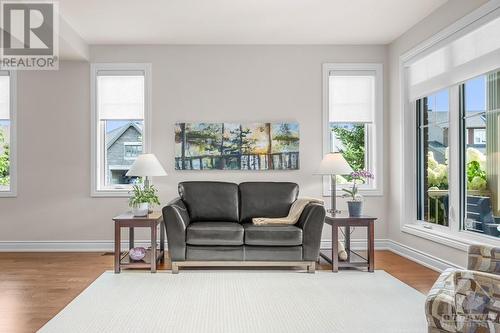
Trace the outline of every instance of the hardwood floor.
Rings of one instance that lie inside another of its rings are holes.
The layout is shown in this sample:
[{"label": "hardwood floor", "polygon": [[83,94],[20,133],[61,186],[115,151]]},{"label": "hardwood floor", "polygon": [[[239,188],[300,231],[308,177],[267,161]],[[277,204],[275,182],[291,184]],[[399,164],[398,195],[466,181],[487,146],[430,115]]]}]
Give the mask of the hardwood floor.
[{"label": "hardwood floor", "polygon": [[[0,253],[0,332],[14,333],[21,332],[34,332],[42,326],[62,309],[106,270],[113,270],[113,255],[98,253]],[[398,279],[423,293],[427,293],[440,273],[434,271],[388,251],[376,251],[376,260],[375,269],[384,270]],[[319,270],[331,270],[331,265],[321,262]],[[171,269],[167,259],[165,264],[158,266],[159,270]]]}]

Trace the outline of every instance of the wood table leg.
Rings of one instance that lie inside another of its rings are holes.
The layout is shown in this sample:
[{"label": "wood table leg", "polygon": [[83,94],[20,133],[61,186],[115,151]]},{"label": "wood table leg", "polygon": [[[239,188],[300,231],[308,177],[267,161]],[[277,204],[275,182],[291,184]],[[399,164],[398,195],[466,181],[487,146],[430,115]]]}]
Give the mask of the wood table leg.
[{"label": "wood table leg", "polygon": [[347,225],[344,229],[344,231],[345,243],[344,243],[347,256],[346,262],[350,262],[351,253],[350,242],[350,227],[348,226]]},{"label": "wood table leg", "polygon": [[133,227],[129,227],[129,249],[135,248],[134,247],[134,229]]},{"label": "wood table leg", "polygon": [[368,271],[370,272],[374,272],[375,255],[374,246],[374,224],[372,220],[368,225],[367,237],[368,239]]},{"label": "wood table leg", "polygon": [[160,224],[160,250],[162,253],[162,255],[160,261],[162,263],[164,263],[165,257],[165,251],[164,253],[165,247],[165,229],[163,221],[161,221]]},{"label": "wood table leg", "polygon": [[334,225],[332,227],[332,272],[338,272],[338,263],[339,259],[338,254],[338,227]]},{"label": "wood table leg", "polygon": [[150,256],[151,264],[151,271],[152,273],[156,273],[157,255],[156,251],[157,247],[157,238],[156,240],[157,234],[157,226],[156,224],[153,226],[151,226],[151,258]]},{"label": "wood table leg", "polygon": [[120,267],[121,247],[121,235],[120,233],[121,229],[119,223],[115,223],[115,239],[114,260],[114,269],[115,273],[120,273]]}]

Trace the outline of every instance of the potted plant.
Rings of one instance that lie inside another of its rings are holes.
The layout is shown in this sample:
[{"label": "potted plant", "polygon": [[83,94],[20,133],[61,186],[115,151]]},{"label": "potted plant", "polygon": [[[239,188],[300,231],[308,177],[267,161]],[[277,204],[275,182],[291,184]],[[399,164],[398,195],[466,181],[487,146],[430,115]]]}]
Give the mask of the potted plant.
[{"label": "potted plant", "polygon": [[160,205],[159,199],[157,195],[157,189],[152,185],[146,185],[142,187],[138,185],[134,185],[132,191],[132,195],[129,199],[129,205],[132,209],[134,216],[144,216],[148,215],[149,209],[155,205]]},{"label": "potted plant", "polygon": [[349,189],[345,189],[347,188],[341,189],[345,192],[344,196],[350,199],[347,201],[348,205],[349,216],[354,217],[358,217],[362,215],[362,200],[361,202],[362,197],[358,193],[359,189],[358,184],[365,184],[367,179],[372,179],[374,178],[373,174],[369,171],[365,170],[356,171],[351,173],[350,175],[352,182],[352,187]]}]

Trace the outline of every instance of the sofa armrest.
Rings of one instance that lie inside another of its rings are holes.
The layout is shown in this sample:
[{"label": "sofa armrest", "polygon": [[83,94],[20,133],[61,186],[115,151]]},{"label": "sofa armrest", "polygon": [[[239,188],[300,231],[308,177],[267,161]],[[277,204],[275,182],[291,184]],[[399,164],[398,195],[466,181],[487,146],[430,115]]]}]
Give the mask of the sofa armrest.
[{"label": "sofa armrest", "polygon": [[162,209],[163,219],[166,229],[169,254],[172,261],[184,261],[186,256],[186,229],[190,222],[190,218],[184,202],[179,197],[173,200]]},{"label": "sofa armrest", "polygon": [[323,205],[316,203],[309,203],[304,209],[296,225],[303,230],[303,260],[309,260],[316,261],[319,255],[321,240],[321,236],[326,212]]},{"label": "sofa armrest", "polygon": [[468,269],[470,270],[479,271],[496,274],[500,274],[500,247],[496,247],[480,245],[471,245],[468,250]]}]

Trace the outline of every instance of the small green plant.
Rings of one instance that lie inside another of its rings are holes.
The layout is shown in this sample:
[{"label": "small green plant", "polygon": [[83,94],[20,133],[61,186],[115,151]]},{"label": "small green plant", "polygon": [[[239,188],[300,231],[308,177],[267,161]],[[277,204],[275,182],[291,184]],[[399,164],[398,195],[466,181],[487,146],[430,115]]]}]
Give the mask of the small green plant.
[{"label": "small green plant", "polygon": [[129,200],[129,207],[136,207],[143,203],[147,203],[151,206],[156,205],[160,205],[159,199],[157,195],[157,189],[152,185],[142,187],[139,185],[134,185],[132,191],[132,195]]}]

